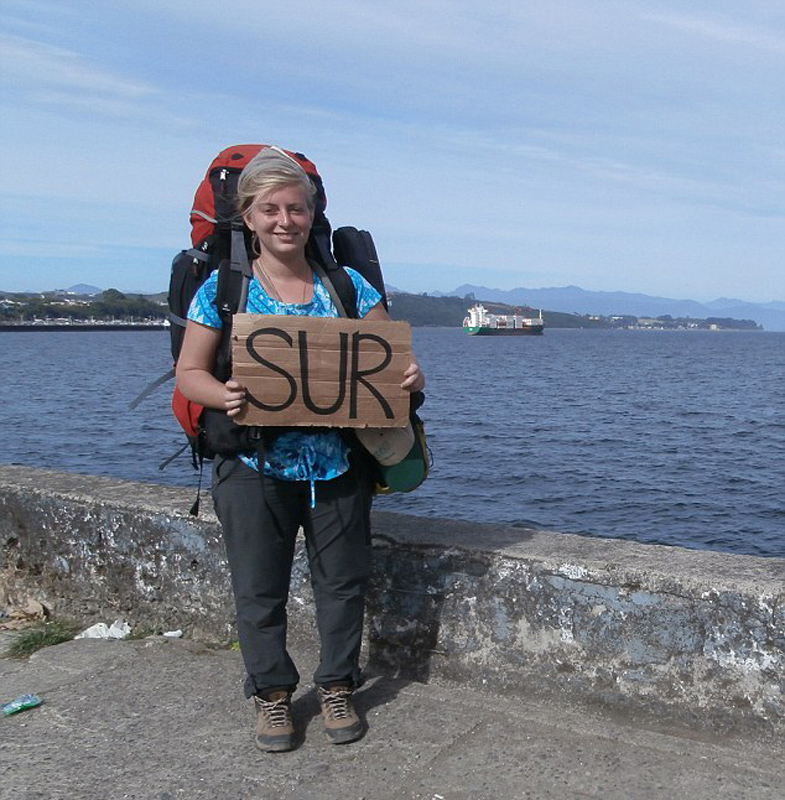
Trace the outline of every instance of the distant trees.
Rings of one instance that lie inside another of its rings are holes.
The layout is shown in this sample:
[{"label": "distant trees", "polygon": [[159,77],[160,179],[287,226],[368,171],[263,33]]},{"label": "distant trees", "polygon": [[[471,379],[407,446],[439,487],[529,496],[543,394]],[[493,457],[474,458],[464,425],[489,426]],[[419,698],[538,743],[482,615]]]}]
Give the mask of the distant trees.
[{"label": "distant trees", "polygon": [[718,318],[710,317],[705,320],[706,326],[715,326],[724,329],[749,330],[762,330],[761,326],[753,320],[739,320],[731,318]]},{"label": "distant trees", "polygon": [[165,307],[140,295],[127,296],[116,289],[108,289],[94,299],[86,300],[59,295],[44,295],[7,297],[0,302],[0,320],[9,321],[29,322],[35,320],[51,320],[62,319],[74,321],[117,319],[132,321],[163,320],[166,315]]},{"label": "distant trees", "polygon": [[426,294],[418,294],[397,293],[390,298],[390,314],[392,319],[408,321],[412,326],[442,326],[449,327],[460,326],[465,316],[468,307],[466,299],[453,296],[445,297],[431,297]]},{"label": "distant trees", "polygon": [[95,310],[95,316],[101,318],[110,318],[142,320],[158,319],[165,316],[162,306],[153,303],[143,296],[127,296],[115,289],[107,289],[92,304]]}]

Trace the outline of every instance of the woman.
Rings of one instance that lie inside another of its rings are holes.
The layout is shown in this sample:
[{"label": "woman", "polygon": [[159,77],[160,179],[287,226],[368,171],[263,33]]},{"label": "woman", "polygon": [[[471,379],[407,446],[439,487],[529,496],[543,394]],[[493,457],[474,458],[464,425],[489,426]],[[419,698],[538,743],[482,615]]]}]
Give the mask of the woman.
[{"label": "woman", "polygon": [[[320,663],[314,676],[328,738],[334,743],[348,743],[361,737],[364,729],[352,705],[352,693],[358,683],[365,591],[371,564],[369,520],[372,490],[367,477],[359,473],[350,449],[337,429],[287,429],[266,445],[263,465],[254,451],[214,460],[213,499],[224,534],[236,605],[239,641],[247,673],[244,692],[255,701],[257,711],[256,746],[267,752],[291,750],[297,744],[289,707],[300,676],[286,649],[286,609],[296,535],[300,526],[304,527],[321,645]],[[306,259],[305,250],[314,216],[315,187],[299,164],[277,148],[263,149],[243,170],[238,185],[238,210],[252,235],[254,249],[253,278],[249,286],[247,311],[254,313],[339,317],[328,292]],[[213,376],[222,323],[215,305],[217,272],[212,274],[194,298],[176,373],[181,392],[191,400],[235,417],[245,404],[245,388],[236,380],[220,381]],[[378,292],[356,272],[347,269],[356,290],[358,316],[368,320],[389,320]],[[410,392],[421,391],[426,380],[418,365],[412,362],[402,377],[402,387]]]}]

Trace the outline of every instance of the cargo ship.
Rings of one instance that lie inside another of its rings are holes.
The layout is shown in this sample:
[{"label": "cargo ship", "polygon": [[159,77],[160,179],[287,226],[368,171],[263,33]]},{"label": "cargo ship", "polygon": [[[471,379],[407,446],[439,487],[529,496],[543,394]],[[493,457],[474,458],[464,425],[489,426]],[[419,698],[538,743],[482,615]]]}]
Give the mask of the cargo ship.
[{"label": "cargo ship", "polygon": [[463,331],[471,335],[489,336],[508,335],[542,335],[544,330],[544,323],[541,310],[538,316],[524,316],[520,314],[506,315],[490,314],[483,305],[478,304],[468,310],[468,315],[463,322]]}]

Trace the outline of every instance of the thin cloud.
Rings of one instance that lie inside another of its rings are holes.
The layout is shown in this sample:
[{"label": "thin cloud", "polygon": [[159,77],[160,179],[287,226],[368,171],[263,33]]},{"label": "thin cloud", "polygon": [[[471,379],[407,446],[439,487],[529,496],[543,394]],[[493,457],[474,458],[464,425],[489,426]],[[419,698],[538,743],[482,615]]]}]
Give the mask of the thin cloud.
[{"label": "thin cloud", "polygon": [[711,40],[724,43],[731,43],[743,45],[780,54],[785,54],[785,35],[772,33],[763,29],[725,22],[721,22],[703,17],[680,14],[648,14],[644,17],[650,21],[664,25]]},{"label": "thin cloud", "polygon": [[[611,182],[644,195],[662,197],[676,202],[731,210],[744,215],[769,217],[785,215],[785,204],[760,199],[776,197],[777,183],[764,186],[750,178],[743,185],[734,180],[722,180],[716,173],[706,174],[699,168],[696,176],[688,175],[683,164],[675,164],[672,169],[652,165],[656,160],[649,158],[634,162],[594,154],[589,141],[575,137],[566,145],[557,137],[550,137],[547,132],[520,130],[490,137],[481,132],[452,133],[448,131],[434,132],[432,139],[444,147],[450,147],[457,152],[472,153],[472,164],[479,173],[491,173],[494,162],[514,165],[520,174],[531,174],[531,165],[541,164],[575,176],[583,175],[597,187],[606,187]],[[528,143],[526,138],[546,138],[548,145]]]},{"label": "thin cloud", "polygon": [[[162,121],[161,111],[155,106],[148,107],[128,99],[98,95],[81,95],[66,91],[35,91],[31,96],[39,105],[59,108],[78,114],[87,114],[122,120],[133,118],[139,121],[150,119],[158,123]],[[182,116],[178,117],[166,113],[166,122],[189,126],[193,124],[192,120]]]},{"label": "thin cloud", "polygon": [[20,240],[0,240],[0,255],[8,257],[67,258],[93,258],[106,253],[105,249],[94,244]]},{"label": "thin cloud", "polygon": [[195,119],[173,112],[170,100],[163,92],[150,84],[116,75],[91,59],[77,52],[25,38],[0,34],[0,70],[4,75],[11,94],[15,92],[23,97],[23,104],[51,111],[56,110],[72,116],[128,121],[150,124],[160,127],[183,128],[193,126]]},{"label": "thin cloud", "polygon": [[[353,51],[382,48],[404,54],[402,62],[422,48],[453,53],[456,47],[464,47],[475,41],[478,27],[489,24],[487,12],[479,13],[474,3],[457,0],[447,3],[442,0],[395,0],[382,5],[360,0],[325,0],[309,3],[293,25],[291,9],[284,4],[260,3],[256,0],[234,0],[231,14],[220,14],[220,4],[209,1],[195,3],[191,0],[169,0],[164,6],[157,0],[140,0],[140,4],[156,14],[164,14],[213,30],[217,27],[234,31],[236,36],[256,36],[265,31],[275,31],[275,40],[311,42],[310,46],[326,45],[340,57],[342,42],[351,43]],[[236,19],[244,20],[241,31],[237,29]]]},{"label": "thin cloud", "polygon": [[91,62],[79,53],[19,37],[0,35],[0,66],[7,79],[13,79],[28,88],[54,87],[81,93],[85,92],[124,99],[137,99],[149,97],[155,94],[155,90],[148,85],[113,75]]}]

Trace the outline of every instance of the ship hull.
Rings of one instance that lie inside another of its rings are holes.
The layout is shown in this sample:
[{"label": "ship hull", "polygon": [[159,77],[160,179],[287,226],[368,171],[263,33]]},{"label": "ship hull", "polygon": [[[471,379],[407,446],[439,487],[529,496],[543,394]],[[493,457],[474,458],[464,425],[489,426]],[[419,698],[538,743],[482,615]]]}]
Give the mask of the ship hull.
[{"label": "ship hull", "polygon": [[463,326],[463,331],[474,336],[523,336],[542,335],[544,328],[542,325],[534,325],[521,328],[499,328],[481,327]]}]

